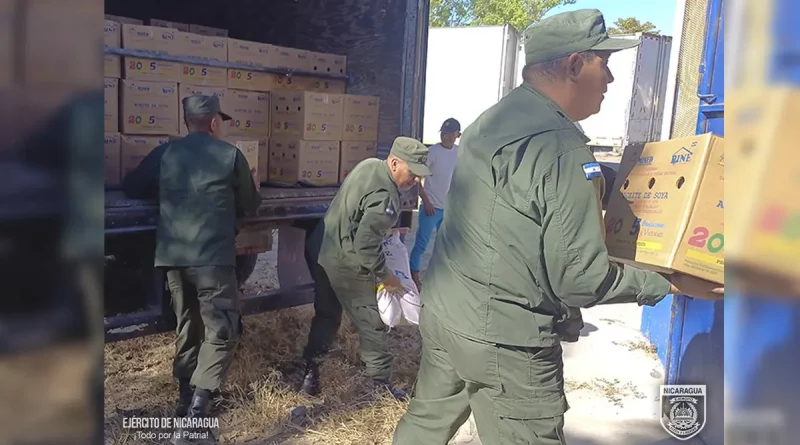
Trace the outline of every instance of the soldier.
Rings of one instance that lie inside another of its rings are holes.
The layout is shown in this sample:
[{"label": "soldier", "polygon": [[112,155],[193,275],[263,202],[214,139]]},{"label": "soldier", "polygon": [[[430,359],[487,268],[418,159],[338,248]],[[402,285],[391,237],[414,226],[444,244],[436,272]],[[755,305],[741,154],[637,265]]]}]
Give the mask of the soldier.
[{"label": "soldier", "polygon": [[613,52],[637,45],[635,40],[609,39],[602,14],[596,10],[579,10],[555,15],[530,26],[525,33],[526,66],[523,71],[524,83],[482,114],[464,133],[448,200],[447,211],[424,282],[420,326],[423,349],[414,398],[395,432],[394,445],[446,444],[473,411],[481,440],[488,444],[534,443],[538,445],[564,444],[563,417],[568,408],[564,390],[561,338],[557,325],[566,318],[581,323],[577,309],[597,304],[634,302],[652,306],[672,292],[717,299],[710,285],[692,285],[680,274],[671,281],[657,273],[611,263],[604,243],[601,208],[602,174],[584,135],[574,123],[598,112],[608,84],[614,80],[606,63]]},{"label": "soldier", "polygon": [[238,148],[222,140],[224,121],[232,119],[220,110],[219,100],[215,96],[193,95],[182,100],[185,122],[190,132],[187,136],[156,147],[123,181],[125,195],[136,198],[159,199],[159,215],[154,266],[165,269],[177,319],[176,355],[172,371],[179,383],[179,398],[175,416],[201,417],[207,414],[212,393],[219,389],[229,369],[240,333],[239,297],[235,268],[236,219],[256,211],[261,201],[247,161]]},{"label": "soldier", "polygon": [[381,320],[376,297],[376,286],[380,281],[388,290],[402,290],[401,282],[386,265],[382,244],[398,221],[400,205],[399,191],[409,189],[431,173],[426,164],[429,150],[421,142],[407,137],[397,137],[394,142],[387,160],[369,159],[360,162],[347,177],[331,204],[324,218],[309,237],[308,260],[315,283],[316,296],[314,304],[315,312],[303,357],[306,362],[305,375],[300,391],[314,396],[319,390],[319,371],[317,359],[328,351],[337,334],[343,309],[353,322],[359,335],[361,354],[368,374],[378,387],[387,388],[398,400],[406,397],[405,392],[394,388],[390,382],[392,357],[387,348],[386,327]]}]

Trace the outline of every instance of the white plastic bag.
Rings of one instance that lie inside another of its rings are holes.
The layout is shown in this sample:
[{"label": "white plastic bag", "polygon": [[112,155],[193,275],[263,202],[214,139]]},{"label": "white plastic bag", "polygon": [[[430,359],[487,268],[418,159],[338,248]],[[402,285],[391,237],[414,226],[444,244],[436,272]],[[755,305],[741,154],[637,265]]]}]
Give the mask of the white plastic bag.
[{"label": "white plastic bag", "polygon": [[381,318],[384,323],[391,328],[397,326],[404,319],[414,325],[418,325],[421,305],[419,292],[410,275],[409,255],[407,249],[401,240],[399,231],[394,231],[391,237],[384,240],[383,247],[387,266],[400,280],[405,289],[401,292],[389,292],[380,285],[377,292],[377,300]]}]

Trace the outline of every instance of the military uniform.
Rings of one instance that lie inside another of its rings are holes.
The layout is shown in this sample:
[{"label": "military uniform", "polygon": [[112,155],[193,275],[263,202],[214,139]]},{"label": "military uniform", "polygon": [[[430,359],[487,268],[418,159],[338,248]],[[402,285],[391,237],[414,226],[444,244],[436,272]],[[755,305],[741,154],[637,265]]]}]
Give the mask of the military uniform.
[{"label": "military uniform", "polygon": [[[317,390],[316,359],[329,350],[340,326],[342,311],[346,312],[355,325],[360,341],[361,353],[368,375],[376,381],[388,382],[391,375],[392,357],[387,348],[386,327],[381,320],[376,298],[376,285],[394,273],[386,265],[382,244],[398,221],[400,209],[399,190],[392,177],[387,161],[369,158],[359,163],[351,172],[340,188],[323,220],[318,224],[308,240],[308,260],[315,283],[315,311],[304,356],[308,366],[304,391],[314,394]],[[400,136],[394,142],[390,153],[406,162],[414,174],[422,176],[430,173],[425,165],[428,149],[421,142]]]},{"label": "military uniform", "polygon": [[[155,265],[165,269],[177,319],[176,355],[173,365],[173,375],[179,379],[183,397],[189,385],[210,392],[220,388],[229,368],[240,332],[239,298],[235,269],[236,219],[257,210],[262,200],[251,175],[248,163],[239,149],[206,133],[193,132],[186,136],[157,147],[124,179],[123,189],[128,196],[139,198],[158,198],[159,204]],[[224,119],[231,119],[220,111],[218,98],[211,96],[194,95],[182,100],[186,118],[219,114]]]},{"label": "military uniform", "polygon": [[[420,327],[423,348],[415,395],[394,436],[394,445],[445,444],[473,411],[482,442],[489,444],[564,444],[563,415],[568,409],[564,388],[560,322],[573,322],[572,331],[581,325],[579,309],[597,304],[632,302],[653,306],[670,291],[670,283],[659,274],[611,263],[604,243],[601,204],[603,177],[584,135],[555,102],[524,83],[482,114],[464,133],[448,200],[448,212],[437,240],[423,287]],[[525,32],[526,64],[540,63],[588,50],[619,50],[636,44],[608,38],[600,11],[586,10],[558,14],[533,25]]]}]

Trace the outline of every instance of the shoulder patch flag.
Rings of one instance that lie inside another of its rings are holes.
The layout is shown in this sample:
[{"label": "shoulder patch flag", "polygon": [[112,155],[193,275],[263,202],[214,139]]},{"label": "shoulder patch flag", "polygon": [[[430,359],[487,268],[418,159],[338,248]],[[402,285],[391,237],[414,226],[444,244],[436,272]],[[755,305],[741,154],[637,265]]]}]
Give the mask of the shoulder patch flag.
[{"label": "shoulder patch flag", "polygon": [[591,163],[586,163],[582,165],[583,170],[585,174],[587,181],[602,176],[602,171],[600,166],[598,162],[589,162]]}]

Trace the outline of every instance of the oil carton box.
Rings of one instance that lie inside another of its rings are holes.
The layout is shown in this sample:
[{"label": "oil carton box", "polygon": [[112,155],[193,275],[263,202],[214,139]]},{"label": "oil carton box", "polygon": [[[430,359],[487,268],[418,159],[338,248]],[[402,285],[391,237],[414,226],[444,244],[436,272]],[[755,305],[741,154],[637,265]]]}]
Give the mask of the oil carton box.
[{"label": "oil carton box", "polygon": [[118,55],[104,54],[103,67],[104,77],[117,78],[122,77],[122,58]]},{"label": "oil carton box", "polygon": [[667,272],[677,271],[712,282],[723,283],[724,273],[724,146],[723,139],[710,134],[646,144],[642,150],[626,150],[621,164],[635,163],[627,177],[618,176],[605,217],[607,246],[611,257],[622,262],[635,262],[651,269]]},{"label": "oil carton box", "polygon": [[310,72],[312,69],[312,61],[309,51],[291,48],[276,46],[273,54],[270,60],[272,67],[286,69],[294,71],[301,71]]},{"label": "oil carton box", "polygon": [[200,85],[195,85],[179,84],[179,135],[185,135],[189,133],[184,120],[184,111],[182,105],[183,98],[198,94],[218,97],[223,111],[227,112],[226,97],[227,89],[219,87],[212,87]]},{"label": "oil carton box", "polygon": [[231,137],[227,137],[225,140],[234,145],[243,153],[249,165],[251,174],[257,188],[260,188],[260,182],[258,169],[259,167],[259,144],[258,140],[243,140]]},{"label": "oil carton box", "polygon": [[800,153],[795,147],[800,134],[795,118],[800,112],[800,93],[790,87],[776,87],[759,90],[736,91],[732,94],[730,116],[726,108],[726,117],[732,124],[727,138],[730,180],[727,186],[727,193],[734,197],[729,208],[729,230],[732,240],[727,250],[726,258],[738,277],[756,284],[763,295],[786,295],[798,298],[800,286],[800,201],[796,198],[800,193]]},{"label": "oil carton box", "polygon": [[305,91],[335,94],[344,94],[346,85],[345,80],[325,79],[306,76],[293,76],[277,75],[275,90],[286,90]]},{"label": "oil carton box", "polygon": [[217,28],[194,24],[190,24],[189,32],[205,36],[220,37],[228,37],[228,30]]},{"label": "oil carton box", "polygon": [[121,24],[117,22],[109,20],[105,20],[104,27],[104,47],[109,48],[121,48]]},{"label": "oil carton box", "polygon": [[270,94],[263,92],[229,89],[226,95],[226,101],[224,111],[232,117],[232,120],[228,121],[229,126],[227,134],[232,137],[249,138],[255,140],[269,137],[270,127],[270,122],[269,118],[270,108]]},{"label": "oil carton box", "polygon": [[124,78],[130,80],[138,80],[168,82],[179,82],[181,79],[181,64],[177,62],[131,57],[123,57],[124,73]]},{"label": "oil carton box", "polygon": [[237,69],[227,69],[227,84],[228,88],[265,92],[269,92],[276,89],[277,76],[275,74]]},{"label": "oil carton box", "polygon": [[150,26],[167,28],[176,29],[183,32],[190,32],[190,28],[189,24],[180,23],[178,22],[168,21],[157,19],[150,19],[148,23]]},{"label": "oil carton box", "polygon": [[346,73],[346,56],[335,55],[331,54],[314,52],[309,52],[311,63],[311,71],[314,72],[328,74],[340,74],[342,75]]},{"label": "oil carton box", "polygon": [[358,141],[373,141],[378,139],[379,97],[352,95],[348,94],[344,96],[343,140]]},{"label": "oil carton box", "polygon": [[161,54],[178,55],[182,55],[182,46],[179,37],[180,30],[158,27],[138,25],[123,24],[121,36],[123,48],[153,52]]},{"label": "oil carton box", "polygon": [[169,136],[150,136],[128,135],[123,134],[121,137],[121,179],[124,179],[127,174],[134,170],[151,151],[158,146],[169,142]]},{"label": "oil carton box", "polygon": [[114,187],[119,185],[121,181],[121,142],[119,133],[110,133],[106,132],[104,136],[104,179],[105,185]]},{"label": "oil carton box", "polygon": [[339,141],[310,141],[289,137],[270,138],[269,159],[269,172],[268,179],[270,183],[286,185],[292,185],[299,183],[321,186],[334,185],[338,183],[340,145]]},{"label": "oil carton box", "polygon": [[179,73],[178,82],[196,85],[201,85],[223,87],[227,86],[227,69],[225,68],[181,63],[179,67]]},{"label": "oil carton box", "polygon": [[342,139],[343,109],[343,95],[309,92],[287,91],[277,91],[272,93],[271,105],[272,109],[271,118],[272,125],[271,136],[291,136],[299,139],[327,141]]},{"label": "oil carton box", "polygon": [[258,170],[259,180],[262,184],[268,182],[269,166],[269,140],[265,138],[258,141],[259,147],[259,163]]},{"label": "oil carton box", "polygon": [[181,32],[178,36],[180,40],[181,51],[187,56],[205,60],[214,60],[224,62],[228,61],[227,37],[207,36],[186,32]]},{"label": "oil carton box", "polygon": [[243,255],[256,254],[270,251],[273,247],[273,237],[274,223],[264,222],[244,225],[246,226],[241,227],[235,238],[235,243],[237,255]]},{"label": "oil carton box", "polygon": [[121,109],[121,117],[122,133],[129,134],[139,134],[174,135],[179,133],[178,121],[179,117],[178,84],[173,82],[157,82],[122,80]]},{"label": "oil carton box", "polygon": [[376,157],[377,142],[353,141],[342,141],[341,148],[339,174],[339,183],[343,182],[345,178],[356,165],[364,159]]},{"label": "oil carton box", "polygon": [[272,45],[229,38],[227,43],[228,57],[228,62],[233,63],[258,67],[269,67],[271,57],[276,48]]},{"label": "oil carton box", "polygon": [[116,133],[119,129],[119,79],[113,78],[104,78],[104,131],[110,133]]}]

